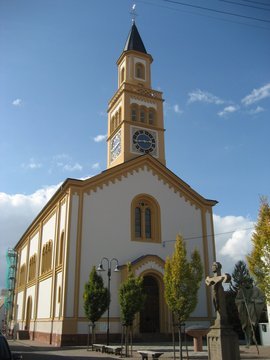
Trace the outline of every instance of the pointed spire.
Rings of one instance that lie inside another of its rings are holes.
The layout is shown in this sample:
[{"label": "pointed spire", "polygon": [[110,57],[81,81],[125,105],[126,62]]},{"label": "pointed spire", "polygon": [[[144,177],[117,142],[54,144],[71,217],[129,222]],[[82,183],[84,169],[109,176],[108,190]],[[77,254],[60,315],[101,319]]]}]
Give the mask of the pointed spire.
[{"label": "pointed spire", "polygon": [[134,21],[133,22],[133,23],[126,42],[124,49],[124,51],[133,50],[147,54],[147,52],[144,45]]}]

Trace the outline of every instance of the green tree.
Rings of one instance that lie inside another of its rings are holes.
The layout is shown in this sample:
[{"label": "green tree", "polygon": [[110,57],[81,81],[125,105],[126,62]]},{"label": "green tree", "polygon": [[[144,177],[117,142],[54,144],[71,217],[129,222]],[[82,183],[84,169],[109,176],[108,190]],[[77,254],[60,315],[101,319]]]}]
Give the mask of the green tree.
[{"label": "green tree", "polygon": [[192,252],[190,261],[187,260],[187,254],[185,244],[183,238],[178,234],[176,238],[175,250],[171,258],[167,257],[165,265],[164,281],[165,291],[165,298],[168,305],[173,314],[174,319],[177,321],[179,338],[179,349],[180,359],[182,359],[181,325],[185,322],[193,311],[194,311],[197,304],[197,294],[202,280],[203,268],[200,256],[198,250],[196,249]]},{"label": "green tree", "polygon": [[229,288],[225,293],[226,303],[226,307],[228,316],[228,320],[232,327],[237,332],[239,336],[243,336],[243,333],[236,304],[235,302],[236,296],[239,290],[242,286],[251,285],[254,283],[253,279],[251,276],[246,263],[240,259],[235,265],[232,274],[232,279]]},{"label": "green tree", "polygon": [[128,276],[126,280],[122,283],[119,289],[119,299],[121,311],[121,315],[122,323],[125,329],[125,352],[127,357],[129,352],[128,339],[130,338],[132,342],[132,329],[133,323],[135,316],[143,307],[145,299],[145,295],[143,292],[143,278],[139,277],[135,277],[135,276],[131,270],[130,264],[128,264]]},{"label": "green tree", "polygon": [[264,196],[261,201],[258,217],[254,232],[252,236],[252,243],[253,247],[251,253],[247,257],[249,268],[251,272],[255,277],[258,285],[265,294],[268,303],[270,303],[270,207],[267,200]]},{"label": "green tree", "polygon": [[107,288],[105,288],[102,277],[96,272],[96,268],[94,266],[89,276],[89,281],[85,284],[83,297],[84,301],[84,308],[85,314],[88,319],[92,324],[92,345],[95,341],[95,322],[99,320],[102,315],[107,309],[110,303],[110,294]]},{"label": "green tree", "polygon": [[250,274],[249,270],[246,263],[244,261],[240,260],[235,264],[234,269],[232,273],[232,280],[230,286],[230,290],[234,292],[236,294],[241,287],[246,285],[253,285],[253,279]]}]

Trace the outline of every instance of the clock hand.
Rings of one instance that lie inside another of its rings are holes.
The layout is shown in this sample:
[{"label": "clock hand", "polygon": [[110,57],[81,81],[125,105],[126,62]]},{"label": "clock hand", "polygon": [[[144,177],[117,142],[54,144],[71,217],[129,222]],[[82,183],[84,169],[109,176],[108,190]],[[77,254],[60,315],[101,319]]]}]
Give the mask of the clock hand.
[{"label": "clock hand", "polygon": [[151,143],[151,141],[149,140],[138,140],[138,142],[143,143]]}]

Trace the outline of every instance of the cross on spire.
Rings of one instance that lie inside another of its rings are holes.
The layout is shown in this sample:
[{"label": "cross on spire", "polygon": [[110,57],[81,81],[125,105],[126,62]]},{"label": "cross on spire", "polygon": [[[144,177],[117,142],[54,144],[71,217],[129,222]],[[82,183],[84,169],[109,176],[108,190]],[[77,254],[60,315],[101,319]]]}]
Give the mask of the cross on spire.
[{"label": "cross on spire", "polygon": [[135,19],[138,15],[136,11],[136,6],[135,2],[132,6],[132,8],[130,12],[132,19],[132,24],[136,23],[135,22]]}]

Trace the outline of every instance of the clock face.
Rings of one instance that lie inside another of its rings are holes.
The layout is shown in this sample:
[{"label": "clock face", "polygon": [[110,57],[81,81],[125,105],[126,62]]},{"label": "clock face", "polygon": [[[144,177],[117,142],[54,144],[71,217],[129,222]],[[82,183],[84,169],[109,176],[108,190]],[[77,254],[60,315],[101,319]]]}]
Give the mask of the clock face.
[{"label": "clock face", "polygon": [[145,130],[138,130],[133,133],[132,140],[134,147],[137,152],[146,153],[151,153],[155,151],[156,147],[156,140],[155,133]]},{"label": "clock face", "polygon": [[111,154],[111,162],[113,161],[120,155],[121,151],[121,131],[120,131],[112,138],[111,143],[111,150],[110,148]]}]

